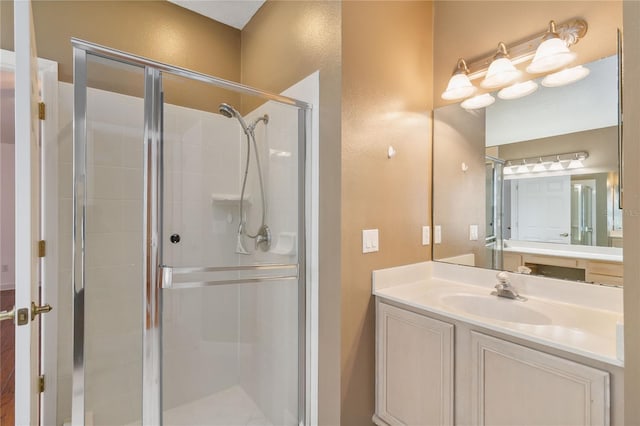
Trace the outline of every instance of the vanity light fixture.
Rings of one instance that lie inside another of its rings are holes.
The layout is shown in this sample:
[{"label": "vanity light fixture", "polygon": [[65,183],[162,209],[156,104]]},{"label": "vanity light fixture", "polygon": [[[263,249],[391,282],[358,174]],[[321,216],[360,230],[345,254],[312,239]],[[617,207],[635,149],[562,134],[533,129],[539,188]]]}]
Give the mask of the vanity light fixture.
[{"label": "vanity light fixture", "polygon": [[522,159],[522,164],[517,168],[516,172],[519,173],[527,173],[531,170],[530,169],[526,162],[526,159]]},{"label": "vanity light fixture", "polygon": [[558,72],[548,75],[542,80],[541,84],[546,87],[558,87],[570,84],[581,80],[589,75],[590,71],[589,69],[581,65],[575,67],[562,70]]},{"label": "vanity light fixture", "polygon": [[534,166],[531,171],[534,172],[542,172],[547,171],[547,163],[543,162],[542,158],[540,157],[538,161]]},{"label": "vanity light fixture", "polygon": [[569,48],[569,41],[561,38],[557,30],[555,21],[551,20],[547,31],[542,38],[542,42],[536,50],[535,56],[531,63],[526,69],[527,73],[534,74],[544,73],[559,69],[567,65],[574,60],[577,56],[575,52],[571,52]]},{"label": "vanity light fixture", "polygon": [[571,160],[567,167],[567,169],[575,169],[584,167],[584,165],[582,161],[582,157],[581,159],[578,154],[576,154],[574,159]]},{"label": "vanity light fixture", "polygon": [[[559,69],[565,66],[575,59],[576,54],[570,51],[569,47],[575,44],[586,35],[588,27],[587,22],[581,19],[575,19],[558,25],[551,21],[546,32],[540,33],[510,45],[500,42],[497,51],[488,56],[479,57],[468,62],[461,58],[457,61],[455,69],[446,89],[441,96],[443,100],[454,101],[472,97],[476,94],[477,88],[472,84],[473,80],[485,77],[479,85],[484,89],[490,90],[510,85],[521,78],[522,73],[514,66],[533,59],[526,69],[529,74],[546,74]],[[535,82],[525,82],[522,86],[515,84],[504,89],[497,95],[503,99],[515,99],[532,93],[538,88]],[[474,101],[467,103],[467,109],[476,109],[492,104],[488,97],[481,94]],[[549,79],[549,88],[553,82],[555,77]],[[489,102],[482,107],[483,102]]]},{"label": "vanity light fixture", "polygon": [[467,110],[472,110],[479,109],[487,107],[491,105],[495,102],[495,99],[490,93],[486,93],[467,99],[461,103],[461,107]]},{"label": "vanity light fixture", "polygon": [[498,98],[505,100],[512,100],[527,96],[531,94],[536,91],[539,87],[537,83],[532,80],[514,84],[510,86],[504,88],[498,92]]},{"label": "vanity light fixture", "polygon": [[584,167],[583,161],[590,156],[587,151],[575,152],[536,157],[506,160],[503,173],[506,175],[534,172],[557,171],[568,169],[574,169]]},{"label": "vanity light fixture", "polygon": [[477,91],[477,87],[473,86],[468,76],[469,71],[466,63],[464,59],[460,58],[457,63],[453,74],[445,91],[441,96],[443,100],[458,100],[470,97]]},{"label": "vanity light fixture", "polygon": [[564,166],[560,160],[559,161],[559,157],[556,161],[552,162],[549,168],[550,171],[557,171],[564,170]]},{"label": "vanity light fixture", "polygon": [[485,89],[492,89],[506,86],[514,82],[521,77],[522,72],[516,69],[509,57],[506,46],[503,42],[499,42],[498,48],[488,69],[485,78],[480,84],[481,87]]}]

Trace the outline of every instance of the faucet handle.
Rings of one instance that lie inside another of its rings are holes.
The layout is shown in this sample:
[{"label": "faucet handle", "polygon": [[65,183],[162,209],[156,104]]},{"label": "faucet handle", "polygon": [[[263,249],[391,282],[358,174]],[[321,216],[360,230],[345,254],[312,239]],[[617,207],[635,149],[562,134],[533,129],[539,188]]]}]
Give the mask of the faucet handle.
[{"label": "faucet handle", "polygon": [[509,281],[509,276],[507,272],[503,271],[502,271],[496,274],[497,281],[498,279],[499,284],[507,284]]}]

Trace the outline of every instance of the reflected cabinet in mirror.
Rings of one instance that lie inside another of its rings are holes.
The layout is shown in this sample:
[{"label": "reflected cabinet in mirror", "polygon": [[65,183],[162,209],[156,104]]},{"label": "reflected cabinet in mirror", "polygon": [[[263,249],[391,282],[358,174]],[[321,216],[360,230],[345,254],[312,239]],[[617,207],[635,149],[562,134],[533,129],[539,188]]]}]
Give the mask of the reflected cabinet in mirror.
[{"label": "reflected cabinet in mirror", "polygon": [[438,108],[434,112],[433,224],[441,239],[433,245],[433,259],[441,261],[601,284],[622,285],[622,243],[623,235],[622,212],[619,208],[618,57],[614,55],[582,65],[589,70],[588,75],[579,81],[560,87],[542,87],[528,96],[512,100],[499,99],[486,108],[467,110],[457,103]]}]

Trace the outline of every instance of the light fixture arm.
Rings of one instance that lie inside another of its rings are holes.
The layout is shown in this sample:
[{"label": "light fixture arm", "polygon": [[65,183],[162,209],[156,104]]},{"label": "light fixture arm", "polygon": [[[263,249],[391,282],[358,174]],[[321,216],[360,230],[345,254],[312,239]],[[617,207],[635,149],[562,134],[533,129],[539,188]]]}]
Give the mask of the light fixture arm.
[{"label": "light fixture arm", "polygon": [[[533,57],[538,47],[544,40],[551,30],[554,32],[570,46],[575,44],[586,35],[588,29],[588,25],[586,21],[582,19],[575,19],[556,25],[555,21],[550,21],[548,28],[544,32],[512,44],[507,45],[501,42],[504,47],[504,51],[508,53],[514,65],[525,62]],[[468,70],[469,79],[474,80],[484,76],[496,53],[495,51],[490,54],[475,58],[465,62]],[[499,43],[499,52],[501,47]]]}]

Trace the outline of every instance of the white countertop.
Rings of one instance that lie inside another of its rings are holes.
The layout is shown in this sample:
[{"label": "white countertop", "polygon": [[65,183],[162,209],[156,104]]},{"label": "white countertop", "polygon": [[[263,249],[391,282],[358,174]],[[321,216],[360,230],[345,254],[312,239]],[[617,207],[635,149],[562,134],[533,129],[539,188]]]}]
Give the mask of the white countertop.
[{"label": "white countertop", "polygon": [[[622,319],[622,289],[514,274],[509,274],[514,285],[522,295],[529,299],[525,302],[517,301],[490,295],[496,282],[495,277],[496,271],[434,262],[424,262],[396,268],[374,271],[373,278],[373,294],[380,298],[409,306],[427,313],[432,313],[572,353],[620,367],[625,364],[616,355],[616,322]],[[450,302],[465,299],[475,302],[467,309]],[[488,312],[480,313],[482,306],[489,306]],[[555,298],[549,299],[548,294],[553,294]]]},{"label": "white countertop", "polygon": [[573,258],[591,260],[598,260],[614,262],[623,262],[622,248],[574,245],[523,241],[505,240],[504,252],[512,252],[533,254]]}]

